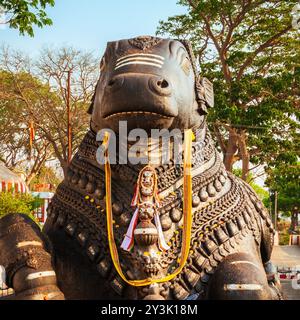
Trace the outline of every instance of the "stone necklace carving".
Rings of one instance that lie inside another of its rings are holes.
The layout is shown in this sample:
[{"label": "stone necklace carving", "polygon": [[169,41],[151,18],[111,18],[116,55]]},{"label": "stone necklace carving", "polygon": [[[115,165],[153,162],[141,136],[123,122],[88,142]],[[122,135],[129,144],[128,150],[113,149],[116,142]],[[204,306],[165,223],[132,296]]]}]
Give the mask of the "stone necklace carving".
[{"label": "stone necklace carving", "polygon": [[[238,237],[254,230],[252,223],[257,223],[251,212],[256,209],[251,207],[252,200],[246,201],[243,182],[235,182],[226,171],[217,153],[214,149],[213,142],[205,127],[194,132],[196,136],[203,135],[203,140],[193,146],[192,170],[193,174],[192,185],[193,193],[192,200],[193,212],[192,245],[187,264],[182,273],[170,281],[159,285],[159,295],[166,299],[185,299],[193,290],[201,294],[209,278],[210,270],[230,252],[234,249],[235,245],[238,241]],[[104,173],[100,170],[94,158],[99,144],[95,139],[95,135],[90,131],[84,139],[68,171],[67,182],[58,188],[55,205],[56,210],[49,209],[49,218],[58,225],[65,227],[67,233],[74,236],[90,258],[96,264],[100,274],[109,281],[114,290],[121,295],[127,284],[116,274],[109,257],[105,213],[105,180]],[[155,167],[158,189],[162,197],[158,211],[165,242],[171,248],[165,251],[160,251],[159,259],[154,258],[147,254],[138,255],[119,249],[122,254],[120,258],[120,263],[124,272],[129,279],[142,279],[146,276],[161,278],[166,274],[171,274],[176,268],[182,242],[182,231],[183,215],[182,198],[183,194],[182,183],[183,169],[171,162],[167,165]],[[133,209],[130,205],[133,197],[132,191],[134,183],[138,178],[138,173],[132,166],[114,165],[112,169],[113,176],[112,187],[112,207],[114,231],[117,246],[120,247],[132,219]],[[148,286],[137,290],[138,297],[142,298],[152,294],[154,289]],[[125,188],[121,181],[125,181],[129,186],[132,182],[132,188]],[[81,202],[83,196],[86,202]],[[241,204],[248,203],[248,207]]]},{"label": "stone necklace carving", "polygon": [[[137,207],[131,220],[129,227],[120,248],[126,251],[130,251],[133,247],[134,238],[138,245],[132,255],[138,263],[138,257],[149,257],[156,260],[155,263],[158,266],[157,260],[159,260],[158,254],[162,251],[167,251],[169,248],[165,241],[157,209],[159,205],[159,199],[157,187],[157,179],[155,171],[152,167],[148,165],[142,169],[139,175],[135,193],[132,201],[132,205]],[[140,266],[138,270],[145,273],[146,278],[139,280],[127,280],[121,269],[118,251],[115,243],[112,222],[111,197],[111,172],[108,154],[108,139],[109,135],[107,134],[104,140],[104,144],[106,147],[105,181],[106,187],[106,197],[107,225],[109,245],[112,261],[118,273],[123,280],[129,284],[135,286],[142,286],[169,281],[181,272],[186,262],[188,256],[191,238],[192,218],[191,202],[192,200],[191,159],[191,153],[193,134],[191,130],[185,131],[184,154],[184,184],[183,188],[184,192],[183,202],[184,214],[184,222],[182,242],[181,256],[177,259],[178,265],[177,269],[170,275],[164,275],[163,270],[155,269],[158,271],[149,270],[151,260]],[[155,225],[150,221],[155,220]],[[137,226],[138,219],[140,221]],[[154,269],[151,265],[150,269]],[[161,271],[158,278],[159,271]]]}]

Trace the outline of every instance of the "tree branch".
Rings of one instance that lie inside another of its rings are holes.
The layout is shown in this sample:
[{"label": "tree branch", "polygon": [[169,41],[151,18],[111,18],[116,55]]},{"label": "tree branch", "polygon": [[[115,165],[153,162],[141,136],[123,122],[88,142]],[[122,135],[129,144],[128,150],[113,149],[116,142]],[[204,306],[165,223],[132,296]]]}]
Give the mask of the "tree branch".
[{"label": "tree branch", "polygon": [[223,154],[225,155],[227,150],[225,142],[222,135],[221,134],[219,128],[215,123],[213,126],[214,132],[217,138]]},{"label": "tree branch", "polygon": [[276,40],[286,33],[293,28],[292,27],[291,25],[279,32],[262,44],[251,54],[241,66],[237,76],[237,82],[238,80],[239,82],[243,75],[245,70],[249,67],[257,55],[262,52],[267,48],[273,45],[275,40]]}]

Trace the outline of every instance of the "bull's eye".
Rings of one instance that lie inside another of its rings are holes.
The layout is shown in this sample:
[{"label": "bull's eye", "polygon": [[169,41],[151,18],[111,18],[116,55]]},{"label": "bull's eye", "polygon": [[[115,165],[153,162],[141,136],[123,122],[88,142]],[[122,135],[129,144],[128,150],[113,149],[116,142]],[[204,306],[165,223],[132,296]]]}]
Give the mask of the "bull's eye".
[{"label": "bull's eye", "polygon": [[191,68],[191,64],[189,59],[188,58],[187,56],[186,58],[184,58],[182,63],[181,66],[181,67],[187,76],[189,76]]},{"label": "bull's eye", "polygon": [[102,72],[105,68],[106,65],[105,58],[104,56],[101,60],[100,65],[100,71]]}]

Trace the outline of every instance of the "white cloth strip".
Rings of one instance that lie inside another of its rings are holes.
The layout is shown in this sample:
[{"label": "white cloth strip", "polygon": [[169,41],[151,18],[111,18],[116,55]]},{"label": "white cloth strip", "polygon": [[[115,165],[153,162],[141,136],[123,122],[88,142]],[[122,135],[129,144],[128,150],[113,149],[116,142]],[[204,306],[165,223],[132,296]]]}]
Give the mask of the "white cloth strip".
[{"label": "white cloth strip", "polygon": [[165,58],[159,55],[153,54],[139,53],[135,53],[137,54],[130,54],[122,57],[118,59],[117,58],[117,62],[118,62],[131,57],[150,57],[159,59],[164,61],[165,59]]},{"label": "white cloth strip", "polygon": [[24,242],[20,242],[17,244],[17,248],[21,248],[27,246],[42,246],[42,243],[37,241],[22,241]]},{"label": "white cloth strip", "polygon": [[255,267],[260,270],[262,269],[260,268],[259,267],[259,266],[252,262],[248,261],[234,261],[229,264],[249,264]]},{"label": "white cloth strip", "polygon": [[136,61],[132,62],[128,62],[120,65],[116,67],[115,68],[116,71],[118,69],[125,66],[134,64],[145,65],[152,66],[160,68],[162,68],[162,65],[154,63],[147,62]]},{"label": "white cloth strip", "polygon": [[141,229],[136,229],[134,230],[134,234],[146,234],[144,233],[151,234],[157,234],[157,229],[155,228],[145,228]]},{"label": "white cloth strip", "polygon": [[157,226],[158,236],[158,240],[159,247],[161,251],[165,251],[170,249],[169,245],[166,243],[162,229],[161,223],[160,220],[158,213],[156,213],[154,217],[156,228]]},{"label": "white cloth strip", "polygon": [[4,290],[8,288],[7,287],[5,283],[6,279],[6,271],[4,267],[5,266],[0,265],[0,289]]},{"label": "white cloth strip", "polygon": [[224,290],[227,291],[231,291],[248,290],[262,290],[262,285],[256,284],[224,284]]},{"label": "white cloth strip", "polygon": [[53,271],[41,271],[43,272],[38,272],[29,274],[26,278],[25,280],[28,281],[34,280],[40,278],[47,277],[56,276],[56,273]]},{"label": "white cloth strip", "polygon": [[138,216],[138,208],[137,208],[134,213],[127,231],[124,239],[121,245],[121,248],[127,251],[129,251],[133,245],[134,243],[134,231],[137,224]]},{"label": "white cloth strip", "polygon": [[117,62],[116,67],[123,64],[127,62],[134,61],[140,61],[151,62],[157,64],[163,65],[165,63],[162,61],[157,59],[141,57],[132,57],[134,58],[129,58],[122,60],[124,61]]}]

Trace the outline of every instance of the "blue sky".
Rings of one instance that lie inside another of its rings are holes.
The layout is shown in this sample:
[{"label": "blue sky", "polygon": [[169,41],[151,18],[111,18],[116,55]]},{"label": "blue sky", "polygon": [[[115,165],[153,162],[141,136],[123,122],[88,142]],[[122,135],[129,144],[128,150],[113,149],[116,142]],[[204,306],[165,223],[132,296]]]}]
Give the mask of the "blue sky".
[{"label": "blue sky", "polygon": [[178,0],[84,0],[56,0],[56,4],[54,8],[48,8],[47,12],[53,21],[53,25],[42,29],[35,28],[35,37],[24,36],[20,36],[18,31],[7,28],[0,30],[0,42],[34,55],[44,46],[56,47],[64,45],[71,45],[77,48],[88,50],[92,50],[98,55],[102,54],[108,41],[132,37],[138,35],[155,34],[159,20],[164,20],[173,15],[184,13],[186,9],[176,4]]}]

